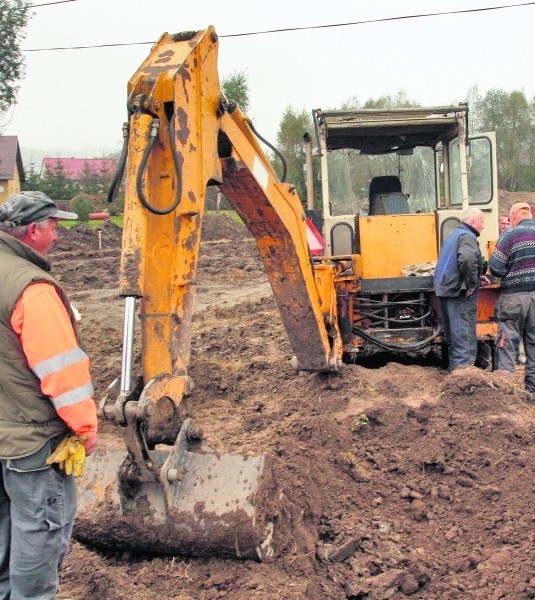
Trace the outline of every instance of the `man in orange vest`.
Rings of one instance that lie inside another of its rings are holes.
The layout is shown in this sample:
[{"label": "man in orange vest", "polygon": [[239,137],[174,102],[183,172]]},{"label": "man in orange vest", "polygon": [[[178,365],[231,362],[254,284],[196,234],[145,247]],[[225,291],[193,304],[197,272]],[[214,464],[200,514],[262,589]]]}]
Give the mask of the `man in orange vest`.
[{"label": "man in orange vest", "polygon": [[58,448],[65,448],[65,458],[70,459],[70,447],[82,463],[97,445],[97,417],[88,359],[79,339],[74,316],[65,292],[52,276],[46,255],[58,237],[56,229],[58,219],[76,218],[76,214],[60,211],[51,199],[40,192],[24,192],[10,197],[0,208],[0,359],[0,599],[14,598],[30,600],[55,599],[61,563],[67,551],[76,508],[76,484],[66,462],[49,464]]}]

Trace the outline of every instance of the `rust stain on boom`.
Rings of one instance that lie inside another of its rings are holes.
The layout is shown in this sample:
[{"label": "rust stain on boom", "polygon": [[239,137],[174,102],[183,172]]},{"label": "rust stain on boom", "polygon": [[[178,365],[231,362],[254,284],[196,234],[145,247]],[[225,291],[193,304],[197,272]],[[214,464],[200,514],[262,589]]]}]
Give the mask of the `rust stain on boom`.
[{"label": "rust stain on boom", "polygon": [[[256,239],[274,295],[300,369],[314,371],[329,371],[328,354],[316,318],[314,307],[302,272],[303,266],[300,261],[294,241],[279,215],[256,180],[248,169],[239,167],[234,159],[226,159],[222,161],[223,167],[223,183],[220,187]],[[304,265],[310,269],[309,277],[313,279],[312,266]]]}]

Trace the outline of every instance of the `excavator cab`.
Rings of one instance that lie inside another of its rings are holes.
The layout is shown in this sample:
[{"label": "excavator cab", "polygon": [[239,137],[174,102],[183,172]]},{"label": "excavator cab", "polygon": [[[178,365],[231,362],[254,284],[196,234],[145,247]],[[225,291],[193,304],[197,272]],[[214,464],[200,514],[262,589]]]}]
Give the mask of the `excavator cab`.
[{"label": "excavator cab", "polygon": [[[345,323],[341,326],[344,333],[344,353],[348,360],[378,352],[411,353],[439,349],[442,343],[440,318],[433,292],[433,271],[442,243],[459,222],[462,212],[471,206],[482,209],[485,216],[485,226],[479,239],[483,254],[488,256],[492,242],[498,238],[498,203],[495,140],[493,133],[468,135],[468,105],[425,108],[365,109],[338,111],[313,110],[313,114],[321,166],[324,234],[327,249],[322,262],[336,262],[339,255],[354,254],[358,265],[350,284],[341,277],[335,282],[340,303],[344,305]],[[478,338],[482,343],[492,344],[495,332],[494,309],[497,292],[495,285],[479,291]]]}]

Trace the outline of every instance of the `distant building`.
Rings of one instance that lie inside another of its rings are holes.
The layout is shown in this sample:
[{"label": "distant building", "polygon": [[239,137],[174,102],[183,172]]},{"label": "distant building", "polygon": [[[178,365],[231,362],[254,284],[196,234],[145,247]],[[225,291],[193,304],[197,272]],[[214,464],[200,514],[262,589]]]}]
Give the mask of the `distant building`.
[{"label": "distant building", "polygon": [[95,158],[65,158],[55,157],[53,158],[47,157],[43,159],[40,175],[41,179],[47,173],[53,173],[60,164],[66,178],[72,181],[79,182],[84,178],[84,173],[90,170],[94,175],[99,175],[105,172],[113,176],[116,166],[115,161],[111,159]]},{"label": "distant building", "polygon": [[2,202],[12,195],[21,192],[21,182],[25,181],[25,176],[20,149],[17,136],[0,136],[0,202]]}]

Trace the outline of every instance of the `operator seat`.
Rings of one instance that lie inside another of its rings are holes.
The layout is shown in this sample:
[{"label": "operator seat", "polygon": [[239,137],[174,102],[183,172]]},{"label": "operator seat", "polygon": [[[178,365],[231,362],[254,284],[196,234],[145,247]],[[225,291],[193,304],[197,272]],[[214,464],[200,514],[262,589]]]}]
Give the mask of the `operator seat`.
[{"label": "operator seat", "polygon": [[407,198],[402,192],[400,180],[397,176],[380,176],[372,178],[370,183],[369,192],[369,215],[384,215],[407,214],[411,213]]}]

